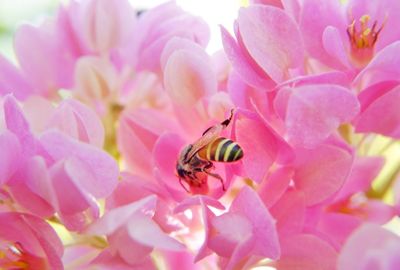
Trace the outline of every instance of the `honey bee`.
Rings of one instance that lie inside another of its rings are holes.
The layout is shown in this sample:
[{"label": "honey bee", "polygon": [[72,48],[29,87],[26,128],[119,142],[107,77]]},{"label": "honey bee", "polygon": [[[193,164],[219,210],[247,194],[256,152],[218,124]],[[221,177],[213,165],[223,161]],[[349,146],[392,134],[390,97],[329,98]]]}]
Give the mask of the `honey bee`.
[{"label": "honey bee", "polygon": [[179,178],[179,182],[184,189],[189,192],[183,183],[182,180],[186,182],[189,186],[200,187],[205,183],[205,179],[204,174],[216,178],[221,182],[222,188],[225,191],[224,181],[221,176],[215,173],[211,172],[214,168],[212,161],[219,162],[234,162],[240,160],[243,156],[243,150],[237,143],[227,138],[219,137],[220,133],[230,124],[233,116],[233,110],[231,110],[230,117],[222,122],[207,129],[197,141],[184,147],[179,156],[176,166],[176,173]]}]

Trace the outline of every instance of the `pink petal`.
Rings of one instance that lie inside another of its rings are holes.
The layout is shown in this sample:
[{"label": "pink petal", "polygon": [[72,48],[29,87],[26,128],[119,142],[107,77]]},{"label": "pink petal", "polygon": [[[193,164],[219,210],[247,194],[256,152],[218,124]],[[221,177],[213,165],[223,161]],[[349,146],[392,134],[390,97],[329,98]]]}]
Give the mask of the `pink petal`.
[{"label": "pink petal", "polygon": [[201,98],[210,96],[216,92],[217,88],[216,74],[206,60],[203,59],[193,52],[190,52],[183,50],[176,51],[169,57],[164,70],[164,82],[167,93],[177,106],[190,107],[196,104]]},{"label": "pink petal", "polygon": [[376,177],[381,170],[384,164],[384,159],[381,157],[358,157],[355,161],[352,169],[350,174],[348,178],[339,192],[335,197],[335,201],[343,200],[358,192],[366,191],[370,187],[372,182]]},{"label": "pink petal", "polygon": [[128,232],[130,237],[131,237],[136,241],[146,246],[160,249],[164,249],[174,251],[180,251],[184,250],[185,246],[174,239],[166,235],[154,221],[150,218],[142,214],[135,214],[129,222],[128,227]]},{"label": "pink petal", "polygon": [[329,55],[333,57],[344,66],[346,67],[350,67],[350,63],[348,59],[347,50],[343,42],[348,40],[342,40],[339,29],[336,28],[332,26],[327,26],[323,32],[322,38],[323,40],[323,44],[324,48]]},{"label": "pink petal", "polygon": [[280,254],[280,250],[277,232],[275,226],[275,221],[261,200],[256,192],[245,185],[232,203],[229,212],[234,213],[239,213],[248,219],[252,223],[253,229],[253,233],[257,239],[253,250],[253,254],[275,259],[279,258]]},{"label": "pink petal", "polygon": [[260,67],[254,61],[244,50],[244,49],[239,47],[239,46],[233,38],[228,32],[225,28],[221,27],[222,40],[225,52],[232,64],[235,72],[247,83],[253,87],[262,89],[267,88],[273,88],[274,83]]},{"label": "pink petal", "polygon": [[381,88],[388,85],[388,83],[375,85],[363,91],[359,96],[362,111],[355,122],[356,132],[372,132],[377,133],[395,138],[400,138],[400,115],[397,102],[400,98],[400,86],[395,87],[389,91]]},{"label": "pink petal", "polygon": [[[379,226],[366,223],[356,230],[353,233],[347,240],[341,251],[338,260],[338,270],[357,269],[366,270],[371,268],[365,267],[373,263],[377,266],[371,269],[383,269],[394,270],[398,268],[399,264],[398,259],[400,247],[400,238],[395,234],[382,228]],[[397,263],[395,266],[394,264],[397,257]],[[393,267],[389,266],[392,264]]]},{"label": "pink petal", "polygon": [[397,81],[400,75],[399,69],[397,68],[400,61],[400,41],[396,41],[378,52],[368,65],[360,72],[354,80],[354,83],[363,87],[361,88],[366,88],[372,85],[380,82],[389,81]]},{"label": "pink petal", "polygon": [[[337,253],[330,245],[312,234],[299,234],[288,237],[281,242],[282,250],[282,254],[280,259],[277,263],[277,268],[281,270],[303,269],[312,270],[334,270],[336,266]],[[318,252],[318,256],[316,256],[316,251]],[[356,268],[347,268],[350,269],[358,269]]]},{"label": "pink petal", "polygon": [[278,231],[280,235],[287,235],[295,233],[300,233],[304,228],[305,218],[306,213],[305,212],[306,207],[305,202],[305,198],[303,192],[292,189],[288,189],[283,195],[270,209],[270,211],[276,221],[277,221],[276,226]]},{"label": "pink petal", "polygon": [[[245,118],[236,120],[236,127],[237,141],[242,148],[244,153],[243,164],[248,177],[260,184],[266,176],[269,169],[274,162],[280,159],[281,156],[286,155],[282,153],[288,152],[287,146],[279,136],[273,132],[272,128],[268,127],[266,123],[256,118],[254,119],[248,119]],[[253,132],[249,132],[250,129]]]},{"label": "pink petal", "polygon": [[0,157],[0,186],[7,182],[17,169],[19,166],[19,161],[21,161],[21,147],[19,142],[16,136],[10,132],[6,131],[0,134],[0,150],[1,148]]},{"label": "pink petal", "polygon": [[[286,124],[289,141],[293,144],[308,147],[313,147],[320,143],[333,133],[341,123],[348,122],[355,117],[359,110],[359,104],[355,96],[347,89],[339,86],[331,85],[311,85],[295,88],[293,89],[288,101],[285,120]],[[278,93],[278,100],[280,94]]]},{"label": "pink petal", "polygon": [[[90,267],[101,267],[98,269],[105,270],[157,270],[153,262],[149,256],[145,256],[144,255],[145,259],[139,263],[134,265],[128,263],[122,258],[112,253],[110,249],[106,249],[90,263]],[[142,254],[135,254],[143,259],[143,256],[141,257]],[[84,270],[83,268],[78,270]],[[135,252],[137,251],[135,248]]]},{"label": "pink petal", "polygon": [[145,212],[151,211],[155,209],[157,197],[153,195],[131,203],[111,210],[107,212],[98,220],[89,227],[86,232],[89,234],[102,234],[109,235],[113,233],[122,226],[126,225],[134,214],[140,211]]},{"label": "pink petal", "polygon": [[355,229],[361,224],[362,220],[359,218],[348,214],[336,213],[324,213],[319,220],[317,230],[326,234],[329,235],[330,239],[337,247],[341,247],[344,243],[347,238],[353,231]]},{"label": "pink petal", "polygon": [[[47,153],[55,160],[59,160],[67,158],[73,157],[80,161],[75,165],[78,166],[81,161],[81,165],[88,168],[93,175],[93,180],[97,184],[90,184],[89,180],[85,185],[88,190],[97,197],[105,197],[112,193],[113,190],[117,184],[119,170],[115,160],[105,152],[93,146],[76,141],[69,137],[57,131],[53,130],[45,133],[40,137],[41,144]],[[73,171],[72,167],[70,173],[76,173],[75,177],[79,175],[79,170]]]},{"label": "pink petal", "polygon": [[342,40],[347,40],[347,38],[345,30],[347,26],[347,22],[344,15],[348,15],[343,12],[343,7],[341,3],[335,0],[328,0],[323,2],[312,0],[305,0],[303,3],[300,15],[300,27],[303,37],[306,50],[311,56],[330,66],[337,67],[341,67],[341,64],[333,57],[326,52],[323,45],[323,33],[328,25],[329,26],[342,30]]},{"label": "pink petal", "polygon": [[329,198],[339,190],[347,178],[352,167],[353,161],[352,155],[343,149],[335,146],[324,144],[313,150],[301,149],[297,149],[296,171],[293,179],[297,188],[303,191],[305,195],[306,203],[309,206],[317,204]]},{"label": "pink petal", "polygon": [[239,13],[238,22],[240,31],[244,44],[252,57],[274,81],[279,83],[288,78],[288,69],[298,67],[303,63],[304,51],[300,32],[295,23],[287,14],[280,9],[268,6],[261,6],[255,5],[244,9],[242,8]]},{"label": "pink petal", "polygon": [[18,100],[23,100],[33,93],[33,89],[32,88],[23,76],[19,70],[15,67],[4,57],[0,54],[0,92],[2,96],[6,95],[8,93],[13,93]]},{"label": "pink petal", "polygon": [[259,187],[258,192],[259,196],[263,201],[267,208],[269,208],[277,202],[281,197],[287,189],[294,173],[293,168],[287,167],[281,167],[272,173],[263,181]]},{"label": "pink petal", "polygon": [[49,120],[54,115],[55,108],[51,101],[46,99],[43,97],[35,95],[30,97],[24,101],[23,106],[23,110],[26,118],[30,125],[31,129],[34,134],[39,134],[45,130],[48,124]]}]

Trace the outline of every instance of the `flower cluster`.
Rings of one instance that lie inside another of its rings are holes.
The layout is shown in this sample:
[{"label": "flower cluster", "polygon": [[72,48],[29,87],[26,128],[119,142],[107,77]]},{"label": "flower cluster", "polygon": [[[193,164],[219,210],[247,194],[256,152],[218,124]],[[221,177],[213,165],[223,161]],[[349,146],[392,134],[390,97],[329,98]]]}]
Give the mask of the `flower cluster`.
[{"label": "flower cluster", "polygon": [[[269,266],[280,270],[301,269],[313,270],[348,269],[399,269],[400,237],[381,225],[398,220],[400,212],[399,148],[400,128],[400,27],[400,2],[396,0],[373,1],[361,0],[338,1],[296,0],[252,1],[240,10],[233,26],[233,34],[221,26],[222,50],[210,55],[205,49],[210,37],[207,24],[200,18],[187,13],[171,1],[141,13],[135,11],[128,0],[82,0],[60,7],[57,14],[38,26],[22,25],[15,34],[15,49],[18,67],[0,55],[0,269],[250,269],[260,266]],[[229,138],[223,146],[218,144],[219,137]]]}]

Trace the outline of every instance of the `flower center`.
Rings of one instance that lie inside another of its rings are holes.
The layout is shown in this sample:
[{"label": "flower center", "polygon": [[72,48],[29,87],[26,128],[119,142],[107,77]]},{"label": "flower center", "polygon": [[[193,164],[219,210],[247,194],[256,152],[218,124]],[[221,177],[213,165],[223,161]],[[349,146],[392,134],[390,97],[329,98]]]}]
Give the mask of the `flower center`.
[{"label": "flower center", "polygon": [[15,269],[27,269],[29,268],[29,264],[24,260],[24,252],[22,247],[20,243],[0,242],[0,270]]},{"label": "flower center", "polygon": [[383,23],[378,29],[377,26],[377,21],[374,21],[371,28],[369,25],[370,19],[371,19],[369,15],[364,15],[360,18],[358,24],[355,19],[347,28],[347,32],[351,45],[351,51],[353,58],[358,65],[363,66],[371,60],[373,56],[374,50],[374,46],[378,38],[379,34],[383,27]]}]

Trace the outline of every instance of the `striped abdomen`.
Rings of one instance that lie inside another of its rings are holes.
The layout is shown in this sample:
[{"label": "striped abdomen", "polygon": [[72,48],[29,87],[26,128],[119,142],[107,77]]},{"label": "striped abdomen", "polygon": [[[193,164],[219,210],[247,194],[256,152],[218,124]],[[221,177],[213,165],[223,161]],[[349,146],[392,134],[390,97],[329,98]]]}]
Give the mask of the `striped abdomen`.
[{"label": "striped abdomen", "polygon": [[201,149],[197,154],[200,159],[212,161],[223,162],[233,162],[239,160],[243,157],[243,152],[240,146],[235,142],[231,140],[226,138],[220,137],[210,143],[206,146]]}]

